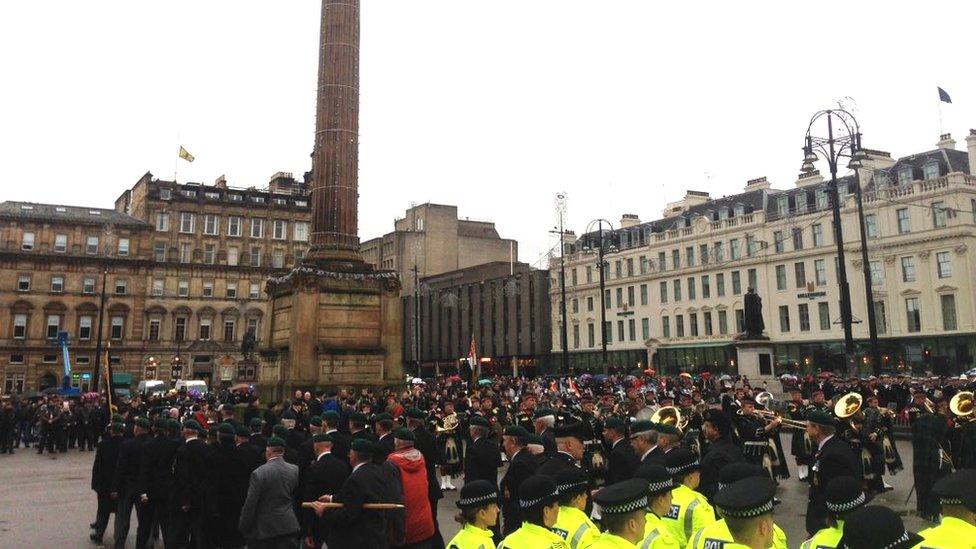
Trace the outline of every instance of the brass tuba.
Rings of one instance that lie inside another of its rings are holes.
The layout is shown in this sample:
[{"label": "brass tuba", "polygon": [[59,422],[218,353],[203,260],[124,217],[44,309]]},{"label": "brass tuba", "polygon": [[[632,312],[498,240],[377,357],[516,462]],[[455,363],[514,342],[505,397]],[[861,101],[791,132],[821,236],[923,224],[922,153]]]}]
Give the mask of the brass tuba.
[{"label": "brass tuba", "polygon": [[858,412],[861,408],[863,404],[863,398],[861,394],[856,392],[852,392],[840,397],[834,406],[834,415],[843,420],[849,418]]},{"label": "brass tuba", "polygon": [[682,435],[688,422],[688,418],[682,415],[678,407],[672,406],[664,406],[655,411],[650,420],[650,422],[670,425],[675,427]]},{"label": "brass tuba", "polygon": [[950,401],[949,406],[950,411],[955,415],[960,424],[976,421],[976,408],[974,408],[974,393],[970,391],[962,391],[953,396]]}]

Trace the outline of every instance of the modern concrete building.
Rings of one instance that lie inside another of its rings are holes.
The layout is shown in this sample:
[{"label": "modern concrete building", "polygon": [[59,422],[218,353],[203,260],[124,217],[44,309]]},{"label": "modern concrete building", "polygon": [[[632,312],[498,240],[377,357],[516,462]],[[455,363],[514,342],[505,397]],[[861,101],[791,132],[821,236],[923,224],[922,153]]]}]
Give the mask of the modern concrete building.
[{"label": "modern concrete building", "polygon": [[[774,346],[776,371],[844,367],[844,345],[828,183],[817,171],[801,176],[790,189],[776,189],[763,177],[748,182],[741,194],[713,199],[707,192],[689,191],[683,199],[668,205],[660,219],[645,223],[629,214],[604,238],[615,246],[606,248],[605,332],[609,364],[625,368],[651,364],[664,371],[693,370],[734,371],[737,351],[733,337],[742,331],[744,293],[753,286],[762,298],[766,332]],[[861,245],[854,191],[862,185],[872,290],[884,370],[925,369],[951,373],[972,367],[976,353],[976,308],[973,286],[976,270],[970,248],[976,245],[976,130],[966,139],[968,151],[957,150],[951,136],[943,134],[935,149],[895,159],[882,151],[869,151],[864,167],[840,180],[842,224],[859,362],[868,366],[867,300],[860,253]],[[601,368],[601,348],[599,270],[596,251],[599,234],[582,234],[567,255],[568,344],[574,368]],[[553,353],[560,351],[559,288],[556,269],[551,270]]]},{"label": "modern concrete building", "polygon": [[515,240],[501,238],[493,222],[459,219],[456,206],[442,205],[427,203],[411,207],[402,218],[395,220],[394,231],[381,237],[365,241],[361,245],[360,249],[365,260],[377,268],[397,271],[402,283],[402,296],[413,294],[415,278],[424,278],[491,262],[514,262],[518,260],[518,244]]}]

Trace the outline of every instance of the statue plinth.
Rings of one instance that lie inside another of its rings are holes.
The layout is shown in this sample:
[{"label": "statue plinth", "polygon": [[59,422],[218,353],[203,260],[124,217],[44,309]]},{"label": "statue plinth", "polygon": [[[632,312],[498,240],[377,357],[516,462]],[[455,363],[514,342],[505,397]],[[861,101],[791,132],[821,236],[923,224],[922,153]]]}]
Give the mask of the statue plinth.
[{"label": "statue plinth", "polygon": [[748,377],[751,384],[755,386],[763,381],[772,382],[776,380],[774,368],[775,347],[770,341],[769,337],[762,334],[749,334],[743,333],[738,335],[733,339],[736,349],[738,374]]}]

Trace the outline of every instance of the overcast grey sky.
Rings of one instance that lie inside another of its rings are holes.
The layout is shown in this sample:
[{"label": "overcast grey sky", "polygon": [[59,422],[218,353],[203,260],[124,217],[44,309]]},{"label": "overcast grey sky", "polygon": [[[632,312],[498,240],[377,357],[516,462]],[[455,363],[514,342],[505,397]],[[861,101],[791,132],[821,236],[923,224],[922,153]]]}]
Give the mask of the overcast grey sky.
[{"label": "overcast grey sky", "polygon": [[[947,90],[955,103],[943,109],[944,126],[960,143],[976,121],[972,26],[974,2],[655,2],[648,0],[362,0],[360,236],[365,239],[387,232],[412,201],[457,204],[462,216],[495,220],[502,235],[520,240],[522,260],[534,263],[552,243],[555,192],[569,193],[568,228],[581,232],[590,219],[636,213],[644,220],[658,217],[665,202],[683,197],[685,189],[708,190],[715,196],[739,192],[747,179],[765,175],[779,188],[793,186],[801,161],[800,144],[811,113],[849,95],[854,99],[866,146],[902,155],[933,148],[939,133],[937,83]],[[171,179],[180,143],[198,159],[179,166],[179,179],[210,183],[223,173],[234,186],[263,186],[275,171],[303,172],[310,168],[320,3],[315,0],[95,0],[35,0],[0,2],[0,198],[107,207],[145,172]]]}]

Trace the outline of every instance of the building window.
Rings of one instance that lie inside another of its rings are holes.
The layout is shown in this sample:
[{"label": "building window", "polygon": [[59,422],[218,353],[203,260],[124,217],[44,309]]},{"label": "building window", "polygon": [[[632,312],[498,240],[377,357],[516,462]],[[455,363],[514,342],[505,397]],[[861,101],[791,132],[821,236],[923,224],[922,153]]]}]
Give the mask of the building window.
[{"label": "building window", "polygon": [[27,320],[28,318],[26,314],[15,314],[13,317],[13,339],[25,339],[27,331]]},{"label": "building window", "polygon": [[747,270],[747,277],[748,283],[747,288],[752,288],[758,290],[758,286],[757,271],[754,267]]},{"label": "building window", "polygon": [[913,180],[912,168],[909,167],[899,170],[898,175],[898,183],[901,185],[910,184]]},{"label": "building window", "polygon": [[29,251],[33,250],[35,246],[35,232],[24,232],[22,235],[22,250]]},{"label": "building window", "polygon": [[170,218],[169,213],[165,212],[160,212],[156,214],[156,231],[161,232],[168,232],[170,229]]},{"label": "building window", "polygon": [[154,257],[154,261],[159,262],[166,262],[166,242],[156,242],[153,249]]},{"label": "building window", "polygon": [[871,280],[873,286],[879,286],[883,284],[883,273],[881,263],[880,261],[869,261],[869,268]]},{"label": "building window", "polygon": [[19,276],[17,286],[18,291],[23,292],[30,291],[31,285],[31,276]]},{"label": "building window", "polygon": [[686,249],[686,266],[695,266],[695,251],[693,246],[687,246]]},{"label": "building window", "polygon": [[913,282],[916,280],[916,271],[914,263],[914,258],[910,256],[901,258],[902,278],[904,283]]},{"label": "building window", "polygon": [[211,214],[204,215],[204,235],[219,235],[219,217]]},{"label": "building window", "polygon": [[785,267],[785,265],[775,265],[776,281],[777,291],[785,291],[787,288],[787,277]]},{"label": "building window", "polygon": [[681,265],[680,254],[680,250],[672,250],[672,269],[679,269]]},{"label": "building window", "polygon": [[886,333],[887,331],[886,309],[883,301],[874,301],[875,313],[875,320],[878,333]]},{"label": "building window", "polygon": [[823,229],[821,224],[812,224],[813,246],[818,247],[823,246]]},{"label": "building window", "polygon": [[719,297],[725,297],[725,274],[719,273],[715,275],[715,294]]},{"label": "building window", "polygon": [[700,244],[699,247],[699,251],[700,261],[702,265],[707,265],[709,262],[708,244]]},{"label": "building window", "polygon": [[787,196],[780,196],[777,200],[777,212],[781,218],[782,217],[788,215],[789,211],[789,204]]},{"label": "building window", "polygon": [[577,272],[576,268],[572,268],[570,272],[571,272],[571,285],[575,287],[578,283],[578,279]]},{"label": "building window", "polygon": [[236,246],[232,246],[227,248],[227,265],[232,266],[237,266],[239,263],[239,250]]},{"label": "building window", "polygon": [[816,208],[819,210],[825,209],[828,205],[828,197],[827,193],[825,189],[817,189],[815,192]]},{"label": "building window", "polygon": [[[5,395],[20,394],[24,393],[25,383],[25,374],[17,374],[9,373],[5,375],[4,388]],[[11,355],[12,358],[15,355]],[[10,363],[13,363],[12,359]]]},{"label": "building window", "polygon": [[160,330],[161,320],[157,318],[154,318],[149,320],[149,328],[148,339],[151,341],[158,341],[160,337]]},{"label": "building window", "polygon": [[735,309],[734,313],[735,315],[735,323],[736,333],[742,333],[745,331],[744,324],[744,309]]},{"label": "building window", "polygon": [[948,278],[952,276],[952,266],[949,252],[939,252],[936,254],[937,262],[937,270],[939,278]]},{"label": "building window", "polygon": [[802,250],[804,246],[803,243],[803,233],[801,228],[792,228],[792,234],[793,250]]},{"label": "building window", "polygon": [[203,263],[213,265],[216,261],[216,245],[208,243],[204,245]]},{"label": "building window", "polygon": [[594,309],[594,300],[592,296],[588,296],[586,299],[587,305],[587,311],[592,312]]},{"label": "building window", "polygon": [[910,232],[910,223],[909,212],[907,208],[903,208],[896,210],[896,213],[898,229],[899,234],[905,234]]},{"label": "building window", "polygon": [[159,191],[159,196],[160,200],[170,200],[171,198],[171,189],[167,188],[160,188]]},{"label": "building window", "polygon": [[617,307],[622,307],[624,306],[623,297],[623,288],[616,288],[616,299]]},{"label": "building window", "polygon": [[629,341],[636,341],[636,320],[632,318],[628,320],[628,337]]},{"label": "building window", "polygon": [[940,175],[940,170],[938,162],[931,162],[923,166],[923,175],[925,180],[932,179],[937,179]]},{"label": "building window", "polygon": [[675,314],[676,337],[681,338],[685,336],[684,323],[684,316],[680,314],[676,315]]},{"label": "building window", "polygon": [[163,296],[164,290],[164,279],[154,279],[152,283],[152,296],[157,297]]},{"label": "building window", "polygon": [[263,238],[264,219],[258,218],[251,218],[251,225],[250,236],[253,238]]},{"label": "building window", "polygon": [[660,287],[660,301],[662,304],[668,302],[668,296],[667,281],[662,281],[659,283]]},{"label": "building window", "polygon": [[226,291],[225,289],[226,298],[231,299],[237,299],[237,282],[228,282],[226,285]]},{"label": "building window", "polygon": [[795,280],[796,288],[805,288],[806,284],[805,271],[805,263],[799,262],[794,264],[794,268]]},{"label": "building window", "polygon": [[192,258],[192,251],[189,243],[180,243],[179,247],[180,261],[182,263],[187,263],[191,262]]},{"label": "building window", "polygon": [[199,339],[203,341],[207,341],[211,339],[212,319],[208,318],[200,318],[199,333]]},{"label": "building window", "polygon": [[788,306],[784,305],[779,307],[779,315],[780,331],[784,333],[790,332],[790,321],[789,310]]},{"label": "building window", "polygon": [[801,332],[810,331],[809,307],[807,303],[798,304],[799,328]]},{"label": "building window", "polygon": [[715,259],[716,262],[720,262],[724,261],[724,242],[715,242],[713,247]]},{"label": "building window", "polygon": [[62,293],[64,289],[64,277],[60,276],[55,276],[51,278],[51,293]]},{"label": "building window", "polygon": [[877,218],[876,214],[866,214],[864,220],[865,218],[865,223],[866,235],[870,238],[878,237]]},{"label": "building window", "polygon": [[253,267],[261,267],[261,255],[262,251],[260,247],[255,246],[251,247],[249,264]]},{"label": "building window", "polygon": [[587,326],[588,347],[593,348],[595,345],[595,327],[593,323],[588,323]]},{"label": "building window", "polygon": [[180,233],[186,233],[191,234],[195,232],[195,214],[186,212],[182,212],[180,215]]},{"label": "building window", "polygon": [[907,327],[908,332],[919,332],[921,329],[919,303],[918,297],[913,297],[905,300],[906,305]]},{"label": "building window", "polygon": [[673,282],[673,293],[674,301],[677,302],[681,301],[682,297],[681,280],[676,278]]},{"label": "building window", "polygon": [[308,242],[309,238],[309,224],[306,222],[293,222],[293,240],[300,242]]},{"label": "building window", "polygon": [[782,253],[784,250],[783,239],[784,239],[782,231],[774,231],[773,235],[774,245],[774,249],[775,253]]},{"label": "building window", "polygon": [[55,237],[54,252],[58,253],[62,253],[66,252],[67,248],[67,235],[63,234],[57,234]]},{"label": "building window", "polygon": [[58,358],[58,354],[46,354],[42,355],[42,362],[45,363],[52,364],[57,363]]},{"label": "building window", "polygon": [[691,337],[697,337],[699,334],[697,318],[697,313],[689,313],[689,332]]},{"label": "building window", "polygon": [[249,299],[256,299],[260,297],[260,284],[251,282],[249,290]]},{"label": "building window", "polygon": [[719,310],[718,313],[719,335],[727,335],[728,333],[727,311],[723,310]]},{"label": "building window", "polygon": [[662,316],[662,336],[665,338],[671,338],[670,329],[670,317],[666,316]]},{"label": "building window", "polygon": [[649,318],[645,318],[647,317],[641,319],[642,340],[645,341],[650,338],[650,333]]},{"label": "building window", "polygon": [[204,281],[202,285],[202,297],[213,297],[214,293],[214,281]]},{"label": "building window", "polygon": [[573,348],[578,350],[580,343],[580,333],[578,324],[573,324]]},{"label": "building window", "polygon": [[232,216],[228,218],[227,232],[227,236],[232,237],[240,237],[242,233],[242,217]]},{"label": "building window", "polygon": [[710,311],[704,311],[703,314],[703,330],[705,336],[713,336],[712,319],[712,315]]},{"label": "building window", "polygon": [[127,292],[127,279],[116,279],[115,284],[115,288],[114,293],[117,295],[125,295]]},{"label": "building window", "polygon": [[627,286],[627,304],[631,307],[635,305],[635,286]]},{"label": "building window", "polygon": [[617,323],[618,329],[617,331],[618,335],[618,341],[622,342],[626,340],[626,335],[624,331],[624,321],[620,319]]},{"label": "building window", "polygon": [[78,336],[79,340],[90,340],[92,335],[93,320],[93,316],[86,315],[79,317],[79,327]]},{"label": "building window", "polygon": [[95,236],[88,236],[86,240],[86,254],[90,255],[94,255],[98,253],[99,241],[99,237]]},{"label": "building window", "polygon": [[710,299],[710,275],[703,275],[701,279],[701,283],[702,297],[704,299]]},{"label": "building window", "polygon": [[59,315],[47,315],[46,338],[49,339],[56,339],[60,330],[60,320],[61,320]]},{"label": "building window", "polygon": [[735,238],[730,240],[730,260],[737,260],[741,257],[740,248],[740,243],[739,239]]},{"label": "building window", "polygon": [[273,233],[272,238],[278,240],[285,240],[287,233],[287,225],[286,221],[282,220],[273,220]]},{"label": "building window", "polygon": [[667,257],[665,252],[658,252],[658,272],[667,270]]},{"label": "building window", "polygon": [[946,226],[947,220],[947,211],[943,202],[935,202],[932,204],[933,220],[933,224],[935,228],[942,228]]},{"label": "building window", "polygon": [[178,297],[189,297],[189,281],[184,279],[178,281]]},{"label": "building window", "polygon": [[946,295],[941,295],[940,298],[942,310],[942,318],[944,330],[957,330],[956,309],[954,295],[950,294]]},{"label": "building window", "polygon": [[272,268],[284,268],[284,250],[276,248],[272,253]]},{"label": "building window", "polygon": [[732,291],[733,295],[742,295],[741,280],[740,271],[733,271],[731,274],[732,287]]},{"label": "building window", "polygon": [[593,281],[592,270],[592,266],[587,266],[586,269],[586,282],[588,283],[592,283]]},{"label": "building window", "polygon": [[815,271],[815,281],[817,286],[823,286],[827,284],[826,275],[826,268],[824,259],[818,259],[814,261]]},{"label": "building window", "polygon": [[111,321],[110,338],[113,340],[121,340],[123,336],[124,328],[124,317],[120,316],[112,316]]},{"label": "building window", "polygon": [[643,306],[648,304],[648,289],[647,284],[640,284],[640,304]]},{"label": "building window", "polygon": [[820,330],[830,330],[831,323],[830,321],[829,306],[829,302],[818,302],[818,311]]},{"label": "building window", "polygon": [[184,341],[186,338],[187,317],[176,317],[174,325],[174,341]]},{"label": "building window", "polygon": [[236,324],[235,320],[231,319],[226,319],[224,322],[223,340],[229,342],[235,341],[236,329]]},{"label": "building window", "polygon": [[83,294],[90,295],[95,293],[95,278],[84,278],[83,281],[82,290]]}]

